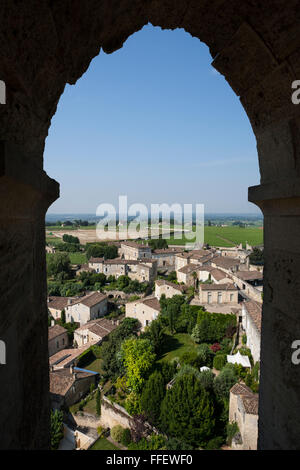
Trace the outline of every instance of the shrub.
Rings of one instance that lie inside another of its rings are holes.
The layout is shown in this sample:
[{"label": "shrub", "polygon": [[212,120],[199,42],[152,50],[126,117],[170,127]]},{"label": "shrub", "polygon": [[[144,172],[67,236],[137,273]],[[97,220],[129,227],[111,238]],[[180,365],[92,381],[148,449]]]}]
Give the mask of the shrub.
[{"label": "shrub", "polygon": [[122,444],[127,447],[130,444],[131,440],[131,433],[129,429],[127,428],[126,427],[123,431],[121,442],[121,444]]},{"label": "shrub", "polygon": [[207,444],[205,448],[207,450],[219,450],[222,445],[223,445],[224,441],[225,440],[221,437],[216,437],[212,439],[211,439]]},{"label": "shrub", "polygon": [[213,343],[215,344],[211,345],[210,349],[214,352],[212,353],[216,353],[216,352],[221,350],[221,347],[219,343]]},{"label": "shrub", "polygon": [[220,373],[214,380],[214,390],[216,394],[219,398],[223,398],[228,399],[229,397],[229,392],[232,386],[238,381],[238,377],[235,370],[234,366],[231,364],[226,364],[223,368]]},{"label": "shrub", "polygon": [[247,341],[247,335],[244,333],[242,336],[242,344],[245,345],[246,345]]},{"label": "shrub", "polygon": [[215,356],[213,361],[213,365],[215,369],[220,370],[224,367],[227,361],[227,356],[224,354],[219,354]]},{"label": "shrub", "polygon": [[116,426],[114,426],[111,430],[111,435],[112,439],[119,443],[122,441],[123,434],[124,432],[124,428],[122,426],[118,425]]},{"label": "shrub", "polygon": [[228,423],[227,426],[226,430],[227,432],[227,441],[226,441],[229,446],[231,446],[232,440],[235,435],[239,432],[239,430],[238,426],[236,422],[231,422],[233,423]]},{"label": "shrub", "polygon": [[60,442],[64,435],[63,418],[63,412],[58,410],[54,410],[56,411],[51,411],[50,427],[51,449],[54,450],[58,449],[59,445]]}]

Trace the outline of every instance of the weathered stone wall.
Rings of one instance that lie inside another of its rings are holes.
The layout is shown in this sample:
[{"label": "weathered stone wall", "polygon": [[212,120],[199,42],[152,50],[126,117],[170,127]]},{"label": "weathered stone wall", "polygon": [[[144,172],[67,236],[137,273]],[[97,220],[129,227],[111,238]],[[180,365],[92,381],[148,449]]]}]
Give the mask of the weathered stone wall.
[{"label": "weathered stone wall", "polygon": [[100,425],[105,428],[110,427],[108,428],[113,428],[114,426],[119,425],[125,428],[131,428],[132,419],[125,409],[118,405],[112,403],[104,396],[101,402],[101,412]]},{"label": "weathered stone wall", "polygon": [[76,414],[72,414],[72,416],[78,427],[80,427],[84,428],[84,427],[97,429],[101,424],[100,422],[100,418],[92,414],[91,414],[84,412],[77,412]]}]

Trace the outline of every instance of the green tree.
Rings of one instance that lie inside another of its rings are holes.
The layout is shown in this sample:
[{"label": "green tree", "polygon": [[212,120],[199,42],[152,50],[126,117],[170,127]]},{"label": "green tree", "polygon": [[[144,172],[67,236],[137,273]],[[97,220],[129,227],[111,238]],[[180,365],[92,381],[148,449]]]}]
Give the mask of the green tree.
[{"label": "green tree", "polygon": [[199,358],[200,366],[204,366],[211,367],[214,354],[213,353],[208,344],[205,343],[201,343],[197,349],[197,353]]},{"label": "green tree", "polygon": [[231,364],[227,364],[221,371],[219,375],[215,378],[214,383],[214,388],[216,395],[220,398],[229,399],[229,392],[233,385],[238,382],[238,377],[235,370],[234,366]]},{"label": "green tree", "polygon": [[264,263],[264,251],[256,247],[254,247],[252,252],[249,257],[250,263],[254,265],[263,265]]},{"label": "green tree", "polygon": [[159,318],[151,322],[148,328],[146,333],[150,341],[154,348],[155,353],[158,354],[160,353],[165,336],[164,332],[164,328]]},{"label": "green tree", "polygon": [[51,255],[50,259],[47,262],[47,271],[49,276],[53,276],[56,277],[60,274],[62,274],[67,278],[69,277],[70,273],[70,260],[69,256],[65,253],[56,253],[52,255]]},{"label": "green tree", "polygon": [[129,338],[122,343],[123,360],[125,367],[128,387],[137,392],[141,390],[146,378],[152,367],[156,356],[153,350],[153,347],[148,339]]},{"label": "green tree", "polygon": [[131,318],[125,318],[122,322],[109,336],[107,340],[103,342],[101,349],[102,367],[104,374],[105,378],[109,378],[112,379],[123,374],[125,372],[122,361],[119,354],[120,353],[121,343],[127,338],[135,334],[136,329],[138,324],[138,320]]},{"label": "green tree", "polygon": [[141,404],[142,408],[150,422],[154,424],[158,421],[160,414],[160,407],[166,391],[164,378],[160,372],[154,371],[149,377],[143,388],[141,396]]},{"label": "green tree", "polygon": [[193,339],[196,343],[202,343],[210,340],[210,323],[208,319],[204,318],[201,322],[196,325],[193,330],[191,335]]},{"label": "green tree", "polygon": [[213,435],[215,424],[213,401],[212,397],[209,392],[202,388],[198,379],[192,374],[183,375],[177,379],[174,385],[166,394],[161,406],[161,424],[162,428],[168,435],[188,442],[195,447],[201,446],[206,442],[210,440]]},{"label": "green tree", "polygon": [[63,325],[64,324],[66,323],[66,319],[65,310],[64,308],[61,312],[61,317],[60,319]]},{"label": "green tree", "polygon": [[53,411],[51,409],[50,430],[51,450],[57,450],[59,446],[59,444],[64,435],[63,420],[63,412],[58,410]]},{"label": "green tree", "polygon": [[216,370],[220,370],[224,367],[227,362],[227,356],[224,354],[218,354],[214,357],[213,362],[213,366]]},{"label": "green tree", "polygon": [[75,237],[71,235],[65,234],[63,236],[63,241],[67,243],[75,244],[79,244],[80,242],[78,237]]},{"label": "green tree", "polygon": [[100,416],[101,410],[101,396],[99,388],[98,388],[96,392],[96,412],[98,416]]}]

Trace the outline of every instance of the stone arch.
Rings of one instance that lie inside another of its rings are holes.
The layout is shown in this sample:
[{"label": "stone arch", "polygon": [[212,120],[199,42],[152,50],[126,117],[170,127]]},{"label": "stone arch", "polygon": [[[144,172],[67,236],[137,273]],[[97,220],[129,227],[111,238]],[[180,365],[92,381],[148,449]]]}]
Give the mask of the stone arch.
[{"label": "stone arch", "polygon": [[[259,1],[213,0],[100,0],[52,2],[30,0],[23,2],[3,0],[0,7],[1,28],[0,75],[6,86],[6,104],[0,108],[0,171],[1,183],[0,253],[1,257],[0,288],[0,337],[8,346],[7,365],[1,369],[1,402],[6,411],[0,418],[5,418],[5,434],[0,447],[46,448],[49,444],[48,427],[48,384],[47,323],[44,233],[44,216],[48,206],[59,196],[58,184],[43,172],[43,149],[51,120],[66,83],[74,84],[101,49],[110,53],[121,47],[127,38],[148,23],[170,29],[182,28],[208,45],[216,69],[223,74],[240,99],[248,116],[256,136],[262,184],[249,190],[249,199],[260,206],[265,216],[265,270],[259,437],[259,447],[299,449],[299,424],[294,410],[299,409],[298,389],[300,384],[299,371],[292,366],[290,359],[290,344],[300,333],[298,288],[300,267],[298,236],[300,224],[299,164],[300,154],[300,127],[299,108],[291,103],[291,83],[300,77],[300,8],[298,0],[275,0],[271,6]],[[14,404],[8,401],[13,394],[15,398]]]}]

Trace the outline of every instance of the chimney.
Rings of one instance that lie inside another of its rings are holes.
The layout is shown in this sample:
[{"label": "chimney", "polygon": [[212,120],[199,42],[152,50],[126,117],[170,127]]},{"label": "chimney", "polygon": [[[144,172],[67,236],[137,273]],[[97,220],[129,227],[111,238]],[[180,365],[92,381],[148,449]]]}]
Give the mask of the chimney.
[{"label": "chimney", "polygon": [[120,321],[118,319],[116,322],[116,325],[119,325],[120,323]]},{"label": "chimney", "polygon": [[52,317],[51,322],[51,326],[54,326],[55,325],[55,321]]},{"label": "chimney", "polygon": [[69,298],[68,301],[68,305],[71,305],[72,303],[72,299]]},{"label": "chimney", "polygon": [[70,366],[70,374],[73,374],[74,372],[74,366],[73,362]]}]

